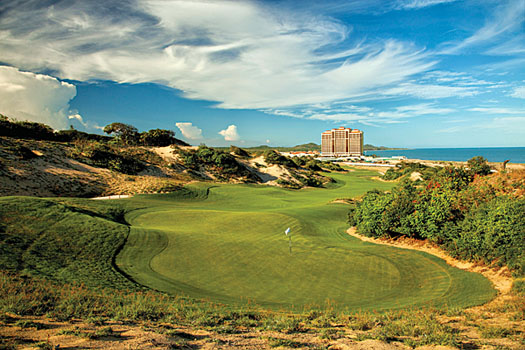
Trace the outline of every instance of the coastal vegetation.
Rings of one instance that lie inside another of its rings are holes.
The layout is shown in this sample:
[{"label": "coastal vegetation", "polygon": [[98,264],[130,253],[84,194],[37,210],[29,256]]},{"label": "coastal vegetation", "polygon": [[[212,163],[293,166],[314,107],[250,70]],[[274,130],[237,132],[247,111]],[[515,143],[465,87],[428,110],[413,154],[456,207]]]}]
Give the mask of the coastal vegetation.
[{"label": "coastal vegetation", "polygon": [[[421,239],[427,239],[441,246],[453,256],[462,259],[480,261],[487,264],[506,265],[517,276],[523,276],[525,272],[525,220],[522,215],[525,210],[525,180],[521,177],[513,178],[505,172],[490,175],[490,167],[482,157],[475,157],[467,162],[465,167],[448,166],[440,168],[427,167],[417,164],[404,164],[385,173],[384,178],[389,180],[399,178],[404,179],[389,192],[373,191],[366,193],[349,214],[349,223],[358,227],[358,231],[364,235],[376,237],[392,237],[405,236]],[[407,176],[416,171],[423,177],[416,182],[411,181]]]},{"label": "coastal vegetation", "polygon": [[234,146],[226,150],[204,146],[192,147],[175,138],[172,130],[155,129],[139,133],[136,128],[128,124],[114,123],[107,125],[105,130],[110,136],[83,133],[74,129],[55,131],[48,126],[40,123],[15,121],[3,116],[0,121],[0,193],[12,195],[73,196],[85,197],[101,195],[167,192],[194,180],[205,181],[244,183],[262,183],[294,189],[306,187],[323,187],[332,180],[321,173],[331,170],[344,171],[339,166],[314,160],[313,157],[302,157],[294,160],[280,155],[271,149],[282,160],[277,163],[266,164],[262,156]]},{"label": "coastal vegetation", "polygon": [[[189,348],[219,341],[246,347],[246,339],[252,339],[251,347],[280,347],[327,348],[341,341],[364,341],[401,342],[410,347],[432,344],[475,348],[507,339],[510,349],[523,344],[524,286],[523,272],[524,178],[515,172],[491,173],[484,159],[476,158],[463,167],[436,168],[407,163],[387,172],[379,182],[374,171],[344,168],[336,163],[324,163],[309,157],[285,157],[270,148],[259,154],[233,146],[228,149],[172,145],[173,132],[154,129],[140,134],[133,126],[116,123],[107,126],[108,136],[87,134],[72,130],[57,132],[39,123],[16,122],[1,118],[0,158],[1,194],[9,194],[26,179],[37,187],[53,189],[43,198],[19,196],[0,197],[0,343],[12,349],[38,335],[32,346],[51,349],[66,337],[126,341],[120,330],[135,325],[166,338],[166,347]],[[508,266],[516,276],[513,292],[503,302],[484,306],[483,313],[464,308],[485,303],[497,293],[483,275],[452,268],[442,260],[428,254],[364,242],[346,234],[348,208],[351,222],[365,235],[427,239],[441,245],[455,256],[488,264]],[[96,201],[74,197],[113,193],[119,187],[126,194],[165,192],[112,201]],[[282,188],[261,185],[263,176],[269,177]],[[5,329],[14,329],[27,338],[5,335]],[[504,315],[498,324],[487,318],[494,314]],[[37,181],[51,174],[50,181],[43,186]],[[290,227],[292,246],[283,231]],[[141,187],[154,179],[160,181],[151,187]],[[42,329],[48,332],[47,339],[37,334]],[[101,182],[110,177],[114,187]],[[201,340],[203,331],[210,335],[208,340]]]}]

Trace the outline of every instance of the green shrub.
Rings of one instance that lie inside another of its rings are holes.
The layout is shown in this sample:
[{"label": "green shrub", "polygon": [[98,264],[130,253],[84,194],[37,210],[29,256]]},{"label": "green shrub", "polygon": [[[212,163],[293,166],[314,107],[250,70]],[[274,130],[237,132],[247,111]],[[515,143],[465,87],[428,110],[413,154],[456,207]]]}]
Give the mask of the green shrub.
[{"label": "green shrub", "polygon": [[273,164],[285,166],[292,168],[297,168],[297,165],[294,161],[287,157],[281,155],[281,154],[274,150],[267,150],[264,154],[264,159],[267,164]]},{"label": "green shrub", "polygon": [[54,140],[55,138],[54,130],[52,128],[45,124],[27,121],[15,121],[11,120],[7,117],[0,114],[0,136],[6,136],[16,138],[26,139],[45,140]]},{"label": "green shrub", "polygon": [[454,241],[456,248],[456,254],[463,258],[474,260],[479,260],[489,263],[496,260],[506,265],[518,275],[525,275],[525,215],[525,199],[516,199],[504,196],[495,198],[489,202],[471,210],[461,224]]},{"label": "green shrub", "polygon": [[230,153],[232,153],[238,156],[243,157],[250,157],[250,155],[247,151],[243,149],[232,145],[231,147],[230,145]]},{"label": "green shrub", "polygon": [[94,141],[77,140],[71,155],[75,158],[94,166],[105,168],[130,175],[134,175],[145,169],[146,165],[141,160],[137,159],[136,154],[130,154],[126,151],[122,152],[106,144]]},{"label": "green shrub", "polygon": [[[349,213],[349,223],[357,228],[359,232],[367,236],[394,236],[403,235],[418,238],[428,239],[439,244],[453,255],[465,259],[508,266],[517,277],[525,274],[525,200],[505,195],[499,195],[489,186],[479,188],[473,184],[474,177],[479,176],[470,169],[448,166],[432,173],[430,178],[419,185],[414,185],[411,181],[405,180],[388,192],[372,191],[365,194],[360,202]],[[403,168],[413,170],[410,165]]]},{"label": "green shrub", "polygon": [[481,156],[477,156],[472,158],[467,161],[467,165],[470,170],[473,174],[482,175],[487,175],[491,172],[491,168],[485,158]]},{"label": "green shrub", "polygon": [[248,171],[245,167],[241,165],[233,155],[204,145],[201,145],[196,151],[190,150],[186,151],[181,149],[177,151],[183,161],[185,166],[196,170],[200,167],[203,167],[207,170],[215,174],[218,179],[223,180],[227,180],[233,177],[244,177],[249,180],[252,179],[252,173]]},{"label": "green shrub", "polygon": [[422,164],[418,163],[412,163],[402,162],[394,167],[396,168],[391,168],[386,171],[384,175],[381,176],[382,179],[387,180],[395,180],[405,176],[409,175],[413,172],[419,172],[423,174],[423,178],[427,177],[434,172],[434,169]]},{"label": "green shrub", "polygon": [[157,129],[153,129],[146,132],[139,133],[140,144],[147,146],[153,146],[160,147],[167,146],[178,143],[174,136],[176,134],[171,130]]}]

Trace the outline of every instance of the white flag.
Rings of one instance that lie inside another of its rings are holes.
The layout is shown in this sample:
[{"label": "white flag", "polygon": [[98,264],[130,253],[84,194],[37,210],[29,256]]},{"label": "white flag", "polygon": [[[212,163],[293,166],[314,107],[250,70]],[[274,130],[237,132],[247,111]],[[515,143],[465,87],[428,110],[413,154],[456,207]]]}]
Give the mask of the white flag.
[{"label": "white flag", "polygon": [[290,231],[290,228],[287,228],[285,231],[285,233],[287,236]]}]

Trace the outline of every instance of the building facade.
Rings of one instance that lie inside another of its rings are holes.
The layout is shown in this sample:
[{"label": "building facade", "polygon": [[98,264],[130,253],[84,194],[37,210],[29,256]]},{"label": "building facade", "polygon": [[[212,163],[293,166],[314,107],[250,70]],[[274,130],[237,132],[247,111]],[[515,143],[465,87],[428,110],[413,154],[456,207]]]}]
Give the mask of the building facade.
[{"label": "building facade", "polygon": [[344,127],[339,127],[339,128],[326,131],[322,133],[321,148],[321,155],[328,157],[336,157],[359,156],[363,155],[363,132],[357,129],[346,128]]}]

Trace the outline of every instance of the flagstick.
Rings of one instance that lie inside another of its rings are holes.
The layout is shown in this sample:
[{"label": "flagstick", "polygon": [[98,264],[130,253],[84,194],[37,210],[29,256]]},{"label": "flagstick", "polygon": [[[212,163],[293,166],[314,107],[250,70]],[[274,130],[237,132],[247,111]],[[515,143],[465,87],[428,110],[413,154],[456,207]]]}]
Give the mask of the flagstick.
[{"label": "flagstick", "polygon": [[290,255],[292,254],[291,237],[290,231],[290,227],[288,227],[285,231],[285,236],[286,234],[289,238],[289,251]]}]

